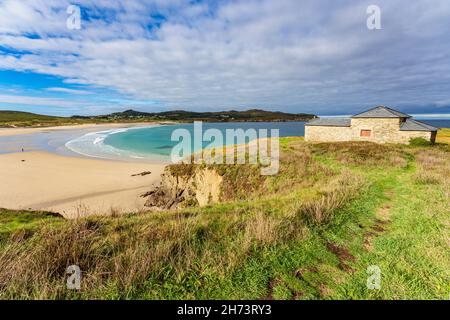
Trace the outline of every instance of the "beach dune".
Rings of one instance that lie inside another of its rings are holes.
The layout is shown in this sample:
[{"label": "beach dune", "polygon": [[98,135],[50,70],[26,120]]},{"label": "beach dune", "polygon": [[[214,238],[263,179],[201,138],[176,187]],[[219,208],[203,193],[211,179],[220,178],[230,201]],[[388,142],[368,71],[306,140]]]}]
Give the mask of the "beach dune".
[{"label": "beach dune", "polygon": [[[69,157],[38,151],[40,152],[31,152],[13,153],[0,155],[0,207],[9,209],[30,210],[39,210],[57,212],[68,218],[74,218],[89,215],[106,215],[114,213],[136,212],[143,209],[145,200],[140,195],[148,191],[160,181],[160,177],[165,165],[148,163],[124,162],[97,159]],[[131,176],[149,170],[152,174]]]}]

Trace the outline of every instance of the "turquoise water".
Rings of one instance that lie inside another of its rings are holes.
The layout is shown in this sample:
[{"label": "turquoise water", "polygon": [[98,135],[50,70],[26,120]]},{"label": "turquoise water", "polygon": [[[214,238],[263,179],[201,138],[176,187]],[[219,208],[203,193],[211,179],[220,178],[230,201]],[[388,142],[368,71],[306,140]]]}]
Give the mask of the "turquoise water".
[{"label": "turquoise water", "polygon": [[[104,139],[104,143],[117,149],[128,150],[135,153],[148,154],[154,154],[164,156],[169,156],[173,147],[180,141],[171,141],[172,132],[176,129],[186,129],[190,134],[194,138],[194,128],[193,124],[184,124],[186,125],[164,126],[135,130],[131,130],[118,134],[110,135]],[[270,137],[270,129],[278,129],[280,137],[291,136],[304,136],[304,122],[296,122],[272,123],[266,122],[264,123],[203,123],[203,132],[211,128],[220,130],[225,140],[226,133],[226,129],[255,129],[258,133],[260,129],[267,129]],[[206,140],[201,147],[194,148],[193,140],[191,143],[193,151],[206,147],[212,142]],[[233,141],[224,141],[224,144],[231,144],[236,143]],[[219,145],[213,141],[213,145]]]},{"label": "turquoise water", "polygon": [[[84,155],[103,158],[118,159],[143,159],[161,161],[168,161],[171,153],[174,146],[178,144],[180,140],[171,141],[173,131],[177,129],[183,129],[187,130],[192,138],[191,145],[193,152],[212,144],[217,145],[221,144],[214,141],[205,141],[202,145],[194,146],[194,124],[187,124],[156,126],[136,128],[105,130],[100,132],[90,133],[68,142],[66,146],[71,150]],[[269,137],[271,136],[271,129],[279,129],[279,137],[292,136],[304,136],[304,122],[263,122],[233,123],[230,122],[226,123],[203,123],[202,128],[203,132],[209,129],[216,129],[220,131],[224,138],[223,144],[232,144],[236,141],[225,141],[226,129],[241,129],[243,130],[254,129],[258,132],[258,138],[260,129],[266,129]]]},{"label": "turquoise water", "polygon": [[[92,132],[71,140],[66,143],[66,147],[71,150],[80,154],[93,157],[116,159],[161,161],[165,162],[168,161],[173,147],[179,143],[179,141],[171,141],[172,132],[177,129],[186,129],[193,138],[194,134],[194,125],[192,124],[169,125],[159,126],[150,126],[138,128],[128,128],[114,129],[97,132]],[[266,129],[270,137],[270,129],[279,129],[279,137],[294,136],[304,136],[304,126],[305,122],[248,122],[236,123],[228,122],[226,123],[203,123],[203,132],[211,128],[219,130],[222,134],[225,140],[226,133],[226,129],[256,129],[259,133],[259,129]],[[438,127],[450,127],[450,120],[426,120],[425,122]],[[193,152],[212,144],[207,140],[200,146],[193,146],[193,140],[191,144]],[[223,141],[224,144],[233,144],[235,141]],[[213,141],[212,145],[218,145],[218,143]]]}]

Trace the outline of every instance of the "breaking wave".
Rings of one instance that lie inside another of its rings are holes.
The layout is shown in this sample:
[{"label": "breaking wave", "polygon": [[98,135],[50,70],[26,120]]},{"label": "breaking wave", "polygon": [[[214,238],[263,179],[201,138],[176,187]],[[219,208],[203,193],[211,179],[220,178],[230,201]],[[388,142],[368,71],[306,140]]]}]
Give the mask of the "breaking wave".
[{"label": "breaking wave", "polygon": [[127,128],[113,129],[102,131],[88,133],[69,141],[65,145],[65,147],[73,152],[77,153],[84,156],[106,159],[121,160],[143,159],[152,160],[161,160],[157,156],[147,153],[139,153],[128,150],[119,149],[104,143],[105,140],[108,136],[133,130],[147,128],[149,127],[134,127],[132,128]]}]

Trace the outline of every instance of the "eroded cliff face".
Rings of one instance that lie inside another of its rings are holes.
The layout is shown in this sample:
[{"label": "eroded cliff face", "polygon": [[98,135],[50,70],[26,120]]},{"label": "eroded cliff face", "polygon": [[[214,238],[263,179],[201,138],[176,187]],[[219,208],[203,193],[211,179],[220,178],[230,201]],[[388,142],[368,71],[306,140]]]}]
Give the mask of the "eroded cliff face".
[{"label": "eroded cliff face", "polygon": [[160,186],[151,191],[144,196],[148,197],[145,205],[150,208],[158,210],[171,209],[177,209],[190,206],[204,206],[210,204],[219,202],[221,195],[221,186],[223,179],[214,169],[203,168],[199,167],[191,167],[184,172],[176,171],[171,166],[167,166],[163,174]]}]

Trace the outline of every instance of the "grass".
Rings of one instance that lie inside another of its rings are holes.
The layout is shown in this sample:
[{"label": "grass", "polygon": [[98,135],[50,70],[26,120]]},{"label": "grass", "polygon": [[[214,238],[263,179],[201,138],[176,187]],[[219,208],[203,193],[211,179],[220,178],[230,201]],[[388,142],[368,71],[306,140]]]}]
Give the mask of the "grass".
[{"label": "grass", "polygon": [[37,229],[44,223],[49,222],[60,221],[64,221],[62,216],[53,213],[45,212],[34,212],[28,211],[20,212],[9,210],[4,209],[0,209],[0,239],[4,239],[12,235],[16,232],[31,232]]},{"label": "grass", "polygon": [[[282,138],[280,172],[277,176],[254,177],[259,171],[253,166],[214,166],[223,176],[226,202],[201,208],[191,207],[175,212],[142,213],[118,217],[93,217],[70,221],[37,213],[1,211],[2,230],[7,230],[0,243],[0,298],[86,299],[90,298],[113,299],[436,299],[446,299],[449,291],[448,213],[449,209],[450,153],[440,146],[415,146],[379,145],[367,143],[311,144],[295,138]],[[72,264],[79,265],[83,273],[82,289],[78,291],[65,289],[65,269]],[[377,265],[382,271],[381,290],[368,290],[367,285],[367,267]],[[190,174],[192,166],[174,167],[176,174]],[[24,229],[28,230],[24,236],[16,236]],[[423,178],[428,174],[435,178]]]},{"label": "grass", "polygon": [[79,122],[69,118],[41,115],[32,113],[15,111],[4,111],[0,110],[0,127],[21,127],[44,126],[53,126],[67,124],[75,124]]},{"label": "grass", "polygon": [[32,113],[16,111],[4,111],[0,110],[0,123],[18,121],[16,122],[27,121],[39,120],[44,121],[53,121],[60,120],[61,118],[53,116],[49,116],[36,114]]},{"label": "grass", "polygon": [[450,128],[443,128],[439,130],[436,138],[436,142],[440,143],[449,144],[450,144]]}]

